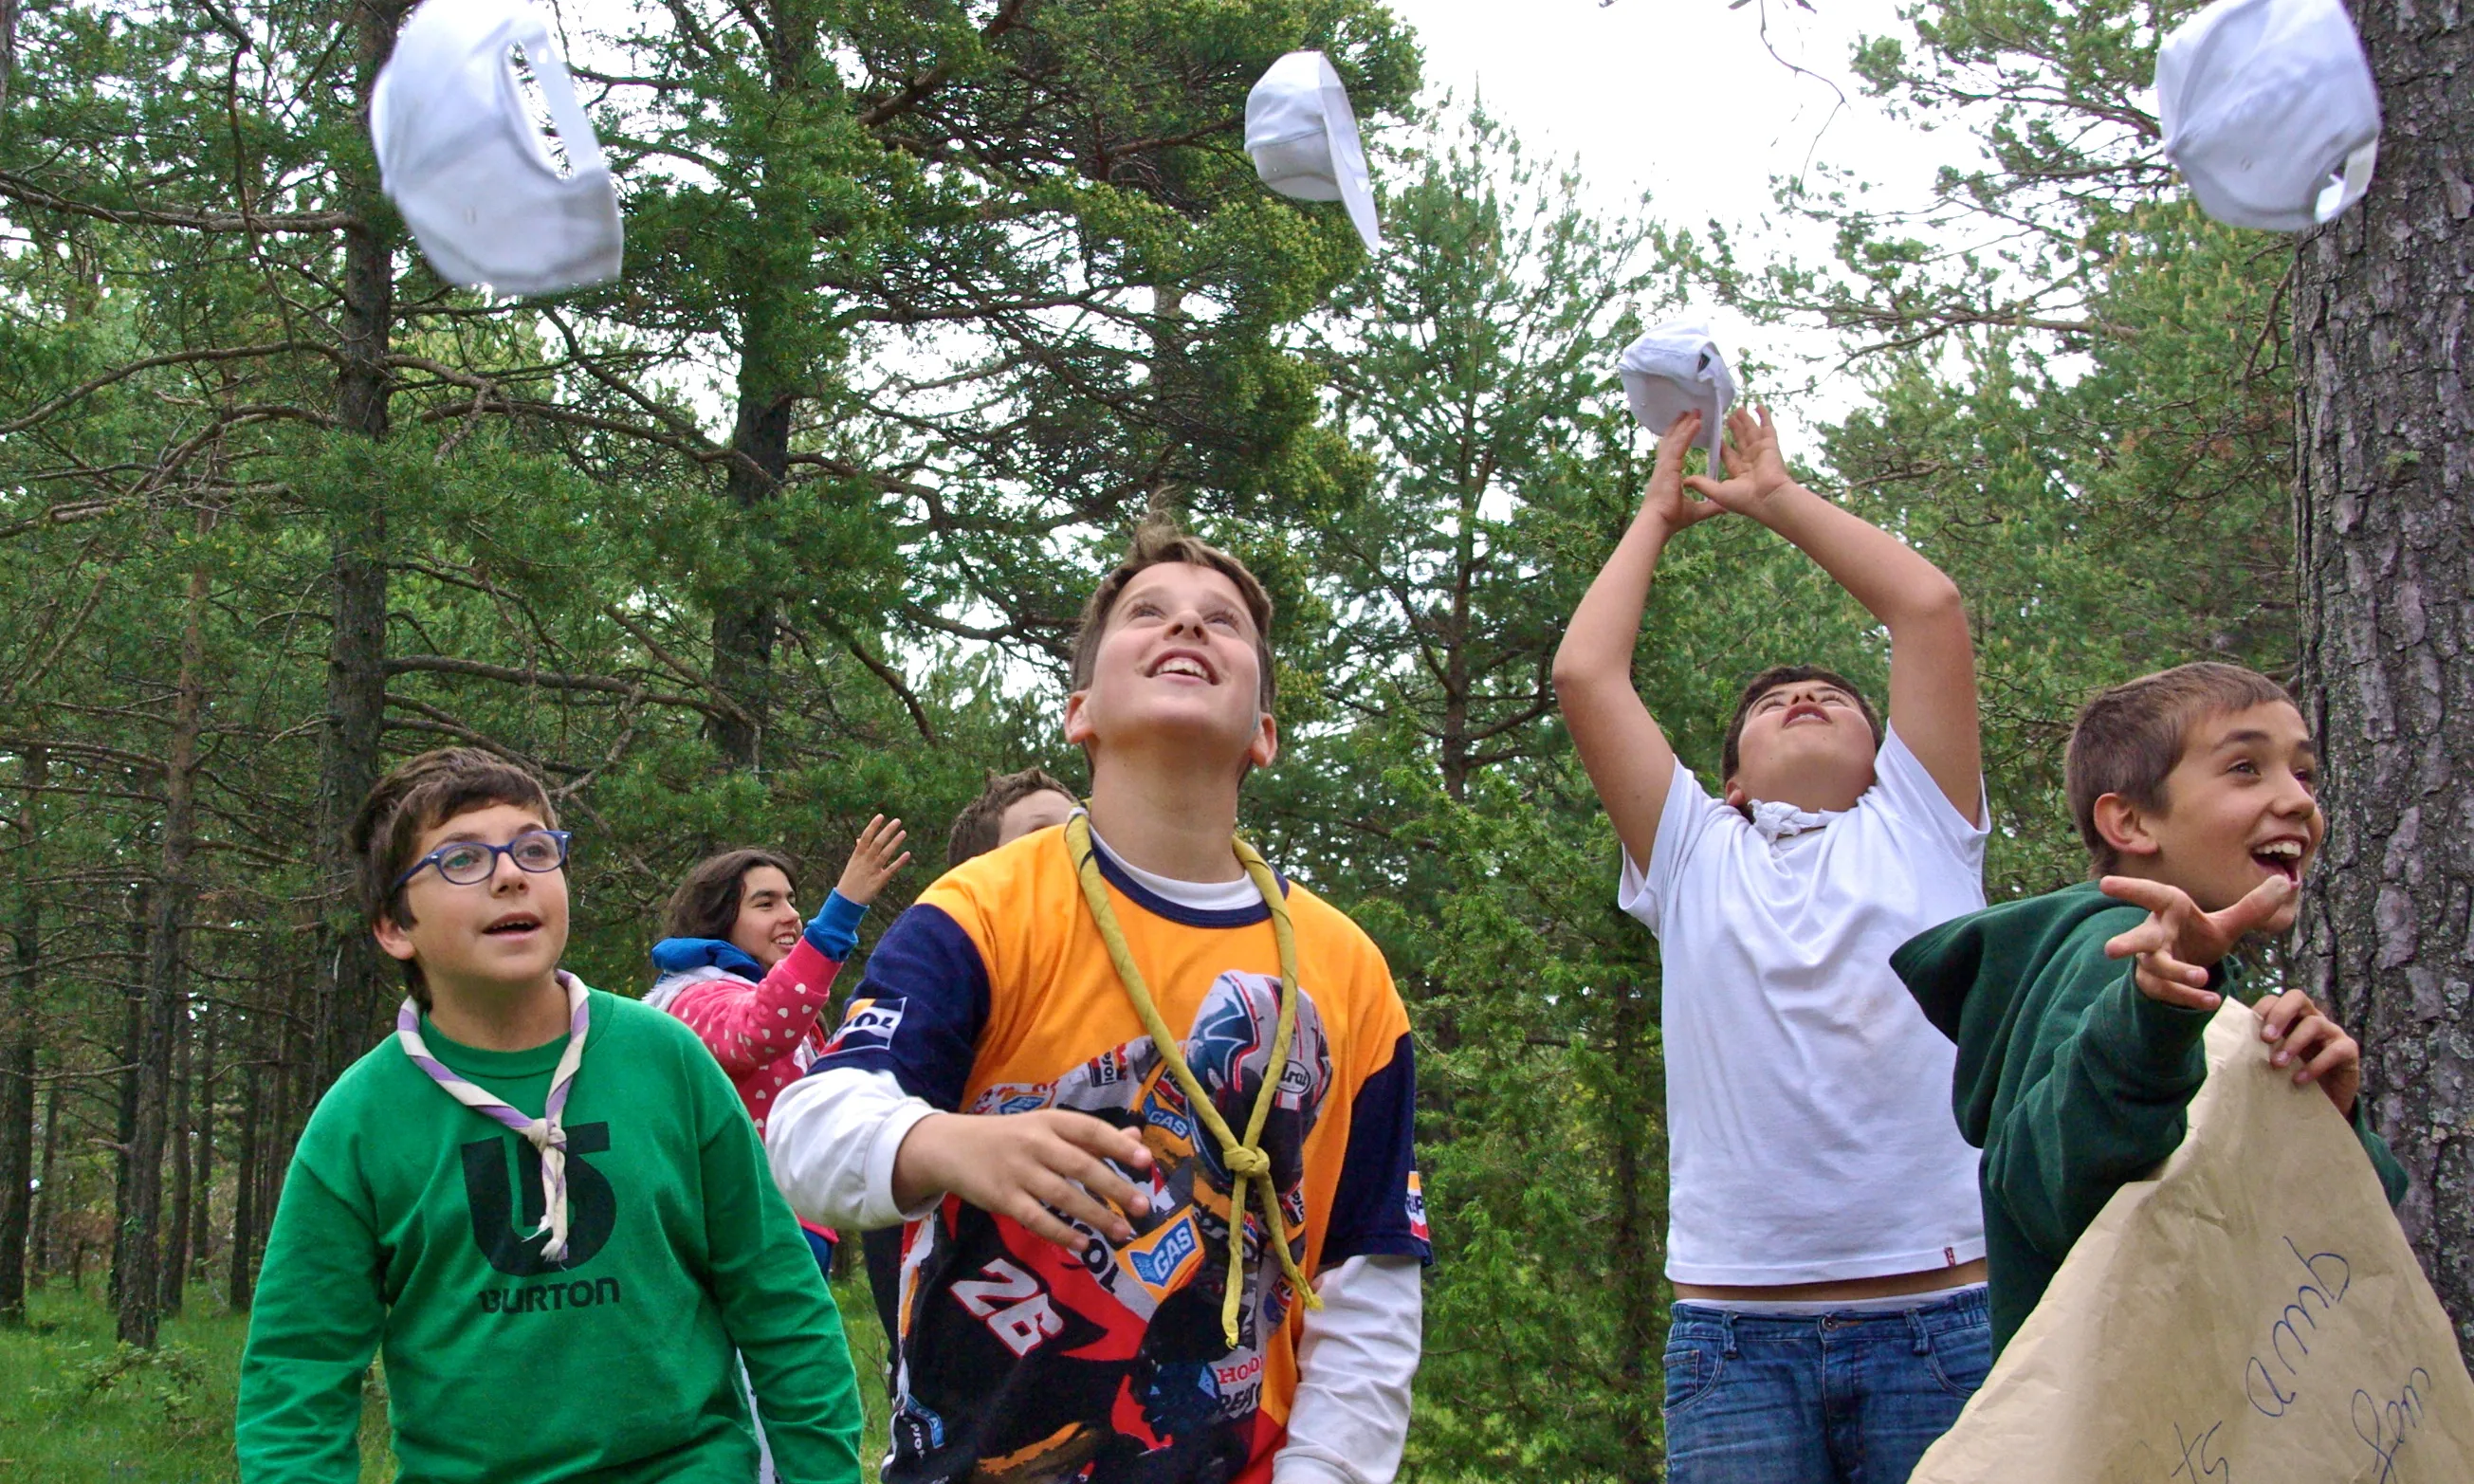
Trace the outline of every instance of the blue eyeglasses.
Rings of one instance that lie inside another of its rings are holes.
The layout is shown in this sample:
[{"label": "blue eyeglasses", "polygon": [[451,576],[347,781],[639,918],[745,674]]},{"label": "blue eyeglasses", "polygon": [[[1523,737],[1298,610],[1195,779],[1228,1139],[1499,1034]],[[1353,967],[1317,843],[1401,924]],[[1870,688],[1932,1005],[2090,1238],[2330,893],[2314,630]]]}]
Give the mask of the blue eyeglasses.
[{"label": "blue eyeglasses", "polygon": [[570,832],[554,830],[524,832],[504,845],[473,840],[453,841],[441,845],[420,859],[395,881],[390,892],[400,891],[424,869],[434,865],[445,882],[458,886],[483,884],[495,874],[498,855],[506,855],[525,873],[542,874],[561,868],[568,860]]}]

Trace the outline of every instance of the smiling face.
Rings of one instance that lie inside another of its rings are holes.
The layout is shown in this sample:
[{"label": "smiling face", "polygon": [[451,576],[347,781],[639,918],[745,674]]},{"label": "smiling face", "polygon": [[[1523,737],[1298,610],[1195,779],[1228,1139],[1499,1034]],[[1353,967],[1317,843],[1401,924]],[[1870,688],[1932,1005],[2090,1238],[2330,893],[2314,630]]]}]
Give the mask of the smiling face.
[{"label": "smiling face", "polygon": [[1276,751],[1276,724],[1261,705],[1261,639],[1235,582],[1220,572],[1177,560],[1146,567],[1128,580],[1106,616],[1085,686],[1068,696],[1064,730],[1068,741],[1086,747],[1097,767],[1110,751],[1172,751],[1188,757],[1224,755],[1232,773],[1269,763]]},{"label": "smiling face", "polygon": [[1738,807],[1755,800],[1783,801],[1812,812],[1849,810],[1874,782],[1878,739],[1860,702],[1850,689],[1829,678],[1809,677],[1782,682],[1759,693],[1745,711],[1737,742],[1737,765],[1726,783],[1726,800]]},{"label": "smiling face", "polygon": [[794,888],[786,872],[771,865],[755,865],[740,877],[738,914],[727,939],[768,970],[788,955],[804,930],[804,923],[794,900]]},{"label": "smiling face", "polygon": [[[569,936],[569,888],[564,867],[536,874],[522,871],[506,853],[495,855],[490,878],[472,885],[449,884],[433,865],[422,868],[397,894],[401,913],[380,916],[373,933],[390,958],[418,962],[431,993],[504,994],[550,984]],[[516,805],[493,804],[461,813],[420,834],[409,854],[418,861],[441,845],[461,839],[503,845],[524,833],[548,828],[537,810]]]},{"label": "smiling face", "polygon": [[[2159,806],[2145,809],[2117,793],[2097,800],[2096,821],[2120,857],[2120,873],[2162,881],[2182,888],[2202,911],[2222,911],[2272,875],[2300,882],[2325,834],[2325,818],[2316,801],[2316,747],[2298,711],[2288,702],[2278,701],[2199,716],[2186,726],[2182,755],[2165,781]],[[2298,909],[2297,897],[2263,929],[2276,933],[2290,927]]]}]

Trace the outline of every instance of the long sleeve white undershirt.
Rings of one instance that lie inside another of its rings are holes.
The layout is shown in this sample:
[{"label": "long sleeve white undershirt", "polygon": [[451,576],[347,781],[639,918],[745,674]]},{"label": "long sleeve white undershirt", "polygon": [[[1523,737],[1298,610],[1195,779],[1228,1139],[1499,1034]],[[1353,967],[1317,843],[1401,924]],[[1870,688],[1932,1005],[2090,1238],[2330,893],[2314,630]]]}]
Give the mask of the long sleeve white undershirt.
[{"label": "long sleeve white undershirt", "polygon": [[[1411,1412],[1411,1384],[1421,1351],[1422,1296],[1419,1264],[1413,1256],[1363,1255],[1347,1258],[1316,1279],[1322,1308],[1305,1310],[1286,1444],[1273,1458],[1273,1484],[1389,1484],[1397,1471]],[[797,1213],[815,1224],[864,1230],[922,1217],[934,1207],[935,1196],[906,1212],[894,1204],[893,1162],[902,1141],[919,1121],[940,1110],[905,1092],[891,1073],[835,1067],[799,1080],[784,1092],[768,1119],[766,1148],[774,1178]]]}]

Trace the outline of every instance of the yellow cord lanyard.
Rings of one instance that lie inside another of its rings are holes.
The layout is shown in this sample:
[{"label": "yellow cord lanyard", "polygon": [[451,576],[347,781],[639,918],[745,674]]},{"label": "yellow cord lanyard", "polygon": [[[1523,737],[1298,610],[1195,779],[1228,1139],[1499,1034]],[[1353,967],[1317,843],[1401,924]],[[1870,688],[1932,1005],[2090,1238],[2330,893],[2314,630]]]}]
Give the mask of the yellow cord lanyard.
[{"label": "yellow cord lanyard", "polygon": [[1181,1053],[1180,1040],[1166,1027],[1111,908],[1086,815],[1078,811],[1065,825],[1067,845],[1088,908],[1119,977],[1146,1031],[1198,1119],[1216,1139],[1232,1180],[1229,1208],[1229,1267],[1223,1310],[1225,1338],[1232,1350],[1238,1345],[1243,1276],[1243,1233],[1249,1191],[1259,1182],[1271,1247],[1305,1308],[1321,1309],[1321,1302],[1292,1255],[1270,1159],[1258,1143],[1278,1088],[1293,1041],[1298,994],[1295,932],[1276,879],[1259,852],[1240,835],[1232,839],[1234,851],[1269,910],[1278,956],[1280,991],[1275,1034],[1270,1058],[1242,1140],[1230,1129]]}]

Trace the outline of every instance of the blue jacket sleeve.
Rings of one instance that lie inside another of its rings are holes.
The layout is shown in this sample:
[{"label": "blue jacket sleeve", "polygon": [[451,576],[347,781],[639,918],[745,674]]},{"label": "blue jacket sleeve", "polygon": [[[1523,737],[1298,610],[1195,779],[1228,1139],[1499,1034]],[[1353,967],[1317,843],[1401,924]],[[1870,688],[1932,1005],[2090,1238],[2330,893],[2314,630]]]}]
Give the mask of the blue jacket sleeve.
[{"label": "blue jacket sleeve", "polygon": [[835,889],[806,927],[804,936],[823,955],[837,963],[846,961],[857,946],[859,926],[867,910],[865,905],[852,901]]}]

